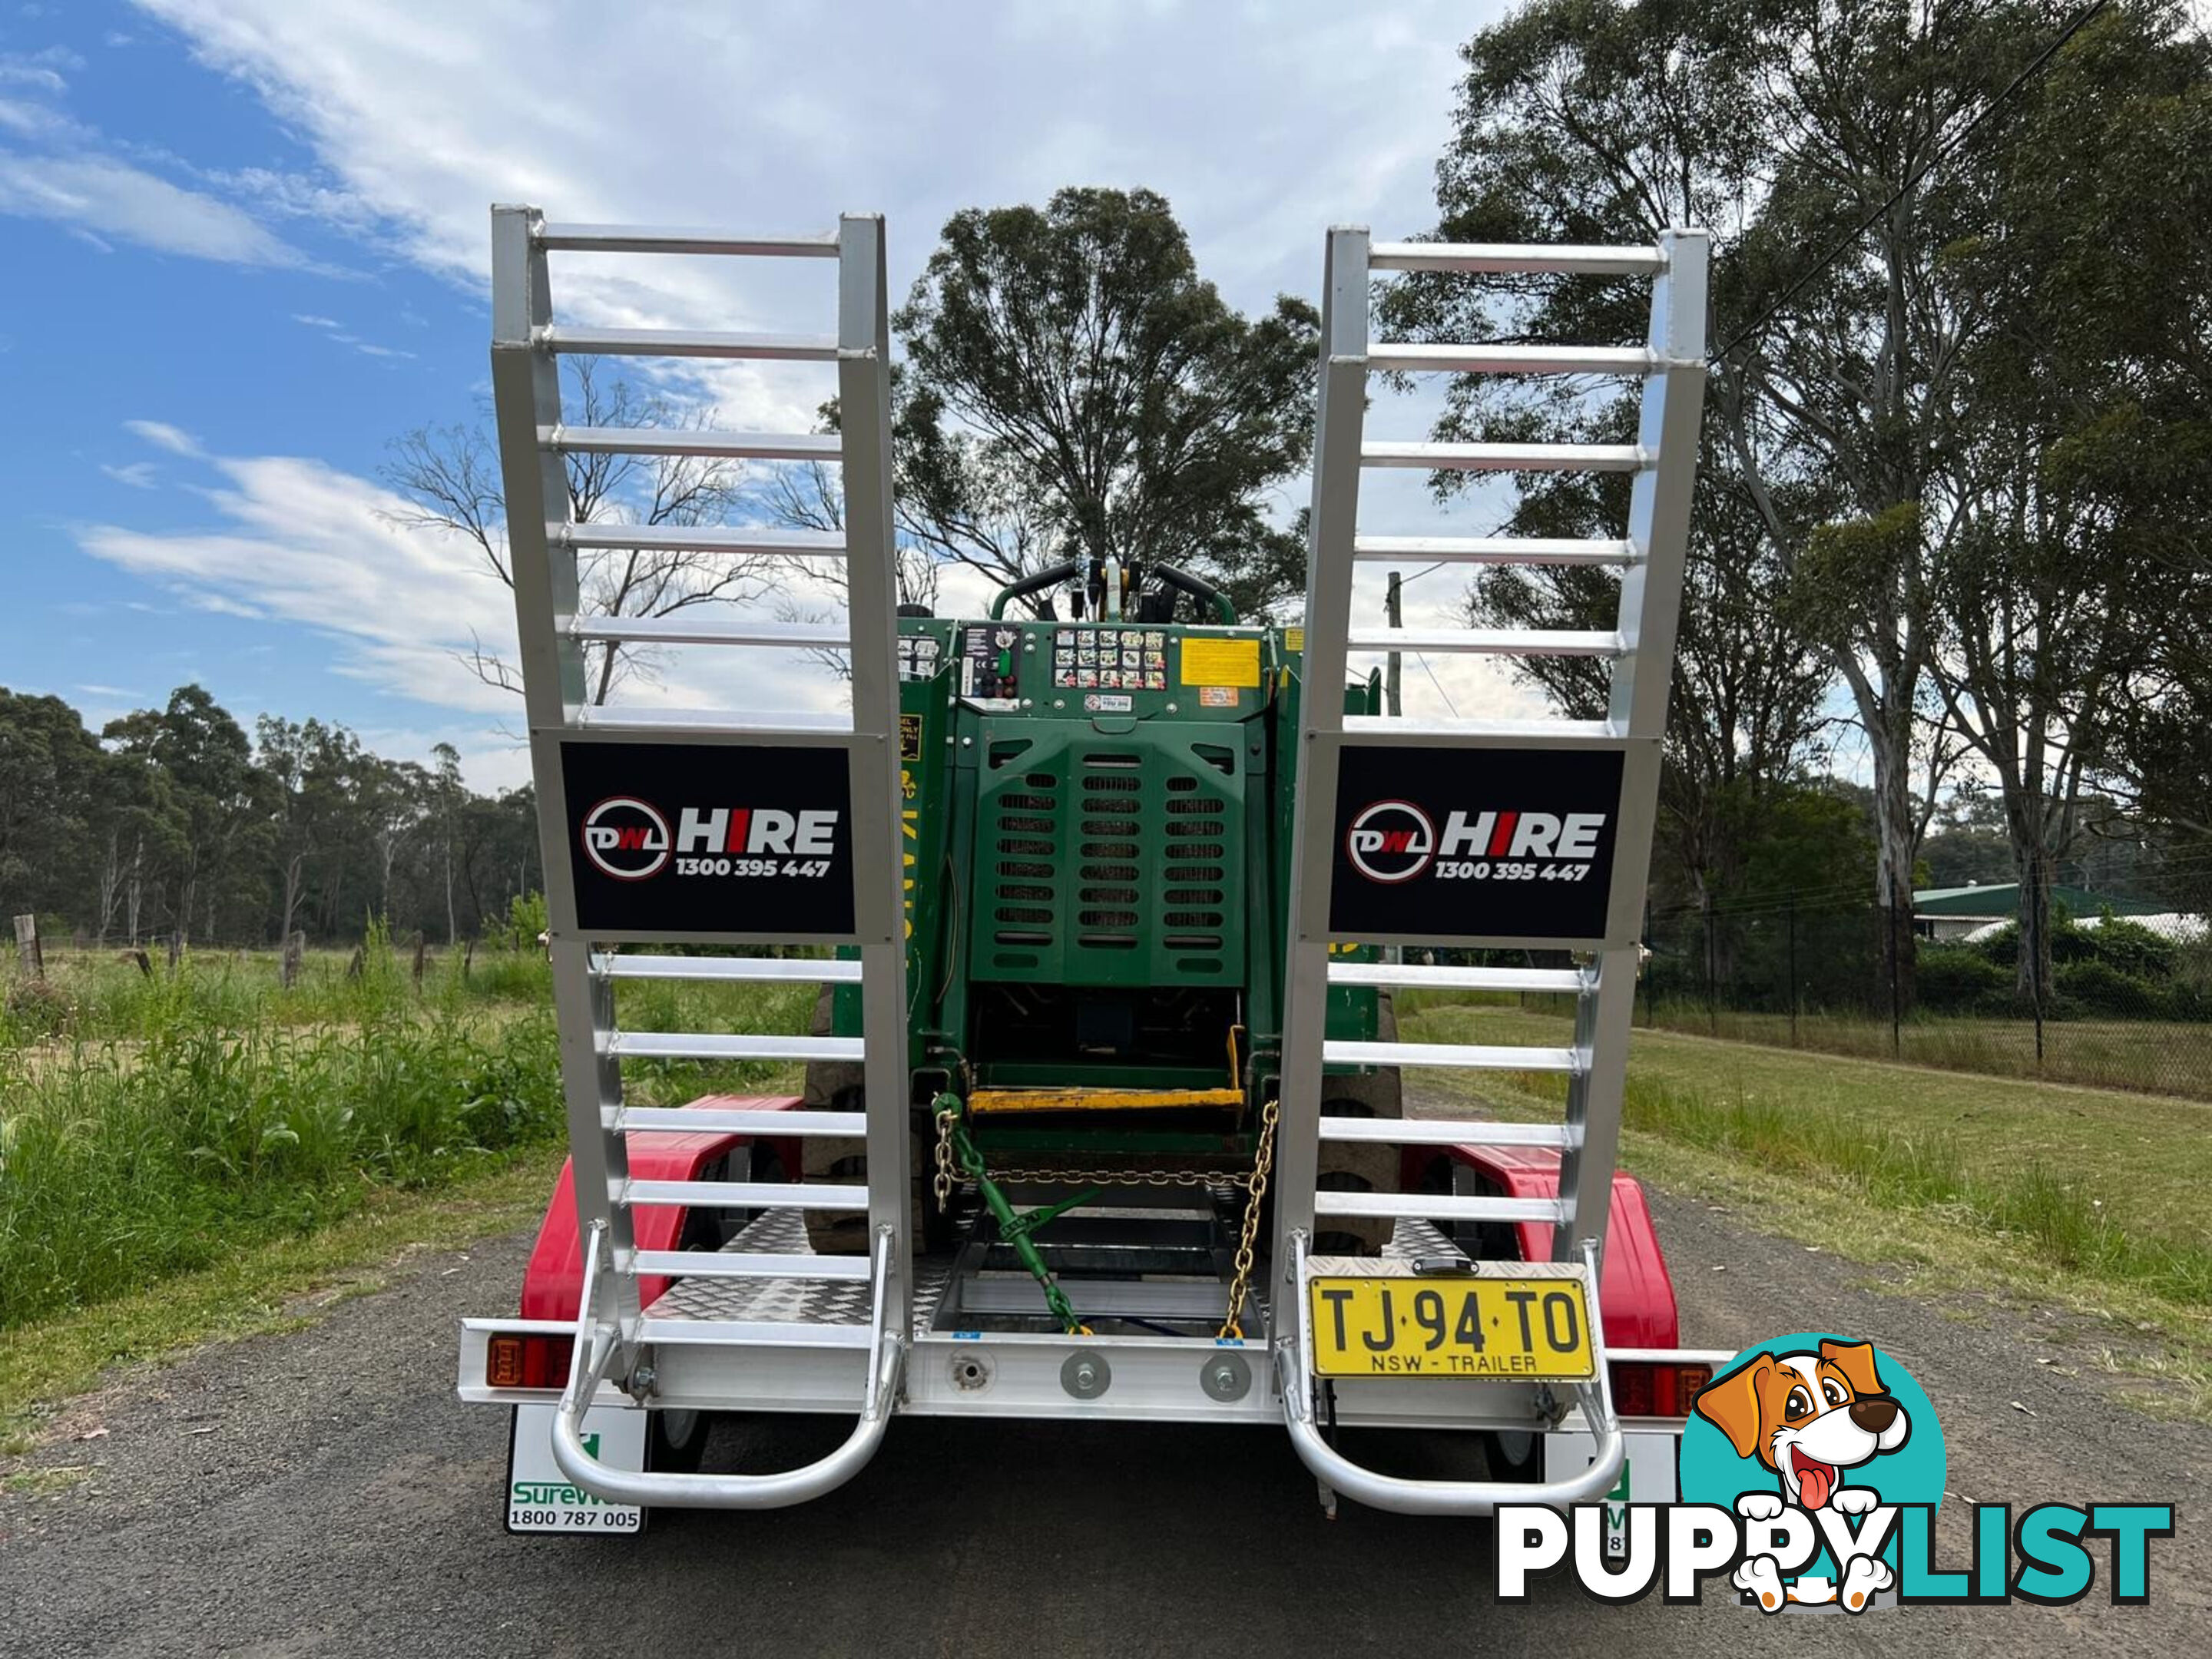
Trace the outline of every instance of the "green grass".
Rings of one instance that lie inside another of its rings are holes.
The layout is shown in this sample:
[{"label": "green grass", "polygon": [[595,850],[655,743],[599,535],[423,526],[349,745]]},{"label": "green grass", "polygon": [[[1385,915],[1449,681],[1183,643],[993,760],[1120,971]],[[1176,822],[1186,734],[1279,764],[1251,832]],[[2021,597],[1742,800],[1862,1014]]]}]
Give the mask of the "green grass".
[{"label": "green grass", "polygon": [[[1624,1112],[1627,1164],[1668,1185],[1759,1205],[1760,1224],[1803,1237],[1869,1261],[1906,1261],[1947,1286],[2012,1291],[2087,1310],[2118,1309],[2179,1346],[2158,1362],[2201,1396],[2212,1368],[2212,1237],[2199,1196],[2212,1173],[2212,1115],[2192,1103],[2166,1097],[2023,1083],[1639,1030],[1633,1038]],[[1556,1044],[1567,1036],[1564,1019],[1495,1001],[1473,1004],[1401,1003],[1401,1030],[1411,1040]],[[1472,1097],[1505,1118],[1556,1119],[1565,1085],[1557,1075],[1420,1073],[1419,1091]]]},{"label": "green grass", "polygon": [[229,1340],[292,1328],[306,1321],[306,1309],[381,1287],[391,1269],[415,1252],[454,1249],[534,1224],[543,1212],[562,1153],[537,1147],[515,1153],[438,1193],[374,1192],[344,1220],[307,1237],[286,1237],[225,1252],[208,1267],[93,1308],[44,1318],[0,1334],[0,1455],[21,1453],[36,1439],[46,1403],[84,1393],[112,1366],[163,1360],[212,1339]]},{"label": "green grass", "polygon": [[2033,1018],[1923,1014],[1904,1019],[1893,1032],[1889,1019],[1835,1012],[1802,1012],[1794,1024],[1787,1014],[1706,1008],[1703,1002],[1662,999],[1655,1006],[1638,1006],[1639,1029],[1650,1028],[1850,1056],[1899,1060],[1908,1064],[2126,1091],[2164,1092],[2212,1101],[2212,1026],[2188,1021],[2131,1020],[2099,1017],[2046,1019],[2039,1059]]},{"label": "green grass", "polygon": [[[550,1146],[564,1136],[556,1041],[543,963],[501,958],[464,980],[456,970],[417,989],[399,957],[376,946],[358,975],[321,971],[286,992],[250,963],[199,963],[149,979],[131,964],[80,964],[56,978],[80,994],[65,1036],[0,1049],[0,1331],[130,1294],[276,1239],[311,1235],[396,1192],[428,1192],[497,1167],[519,1149]],[[633,981],[620,988],[617,1013],[630,1030],[803,1031],[814,996],[808,988]],[[630,1067],[629,1095],[645,1103],[678,1104],[702,1093],[796,1089],[797,1070],[778,1064],[672,1062]]]},{"label": "green grass", "polygon": [[158,1026],[195,1024],[234,1030],[250,1024],[283,1024],[304,1027],[358,1024],[430,1007],[453,1012],[489,1005],[550,1006],[549,964],[535,951],[431,951],[420,983],[414,978],[412,952],[374,931],[360,951],[308,951],[293,987],[282,986],[279,958],[275,951],[189,951],[173,970],[159,951],[149,957],[152,973],[143,973],[125,951],[48,951],[46,986],[36,990],[14,972],[0,977],[0,1049],[82,1041],[129,1040]]}]

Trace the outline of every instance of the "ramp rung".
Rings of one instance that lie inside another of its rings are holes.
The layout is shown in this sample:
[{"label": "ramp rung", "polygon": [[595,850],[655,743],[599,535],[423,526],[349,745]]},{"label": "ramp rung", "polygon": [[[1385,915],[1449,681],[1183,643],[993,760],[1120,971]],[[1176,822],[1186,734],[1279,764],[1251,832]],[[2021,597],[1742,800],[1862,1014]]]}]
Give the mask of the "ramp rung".
[{"label": "ramp rung", "polygon": [[1419,743],[1435,741],[1478,742],[1483,739],[1532,738],[1555,742],[1612,741],[1621,735],[1610,721],[1602,720],[1440,718],[1377,715],[1346,715],[1342,721],[1346,735],[1396,743]]},{"label": "ramp rung", "polygon": [[1317,1216],[1566,1224],[1572,1219],[1572,1201],[1557,1199],[1517,1199],[1458,1195],[1321,1190],[1316,1194],[1315,1212]]},{"label": "ramp rung", "polygon": [[618,1031],[601,1034],[599,1052],[611,1057],[625,1059],[725,1059],[797,1060],[861,1060],[865,1053],[864,1039],[828,1036]]},{"label": "ramp rung", "polygon": [[563,453],[641,454],[709,458],[836,462],[842,459],[842,442],[837,434],[765,434],[711,428],[664,427],[634,428],[600,428],[560,425],[538,427],[540,445]]},{"label": "ramp rung", "polygon": [[625,1106],[602,1114],[606,1127],[614,1132],[733,1133],[760,1136],[862,1138],[866,1133],[866,1113],[797,1110],[767,1110],[711,1108],[650,1108]]},{"label": "ramp rung", "polygon": [[648,1316],[638,1322],[639,1343],[662,1346],[761,1346],[804,1349],[866,1350],[872,1346],[872,1332],[867,1325],[840,1325],[769,1322],[654,1318]]},{"label": "ramp rung", "polygon": [[1620,656],[1627,647],[1618,632],[1541,629],[1354,629],[1350,631],[1348,648],[1358,652],[1431,651],[1495,654]]},{"label": "ramp rung", "polygon": [[1332,962],[1328,965],[1328,981],[1334,985],[1439,989],[1468,989],[1518,993],[1523,992],[1577,994],[1584,988],[1579,973],[1572,969],[1440,966],[1413,963]]},{"label": "ramp rung", "polygon": [[1429,562],[1507,565],[1530,564],[1626,566],[1638,561],[1636,544],[1626,540],[1497,537],[1355,536],[1352,557],[1360,562],[1407,559]]},{"label": "ramp rung", "polygon": [[872,1263],[866,1256],[676,1250],[633,1252],[629,1270],[637,1275],[655,1274],[693,1278],[866,1281],[872,1278]]},{"label": "ramp rung", "polygon": [[1478,1145],[1547,1147],[1563,1150],[1580,1146],[1583,1134],[1577,1127],[1557,1124],[1508,1123],[1488,1121],[1455,1121],[1340,1117],[1325,1114],[1320,1118],[1319,1139],[1325,1141],[1433,1146]]},{"label": "ramp rung", "polygon": [[1581,1066],[1575,1048],[1536,1046],[1348,1041],[1324,1041],[1322,1050],[1324,1063],[1574,1073]]},{"label": "ramp rung", "polygon": [[716,552],[805,557],[842,557],[847,550],[842,532],[746,526],[643,526],[610,522],[567,523],[554,521],[547,525],[548,540],[573,548],[620,550]]},{"label": "ramp rung", "polygon": [[603,978],[684,981],[719,981],[774,983],[859,983],[861,978],[861,963],[849,960],[727,957],[695,957],[647,954],[602,954],[592,957],[592,970]]},{"label": "ramp rung", "polygon": [[1425,441],[1370,441],[1362,445],[1361,464],[1371,467],[1413,467],[1433,471],[1636,471],[1649,463],[1650,453],[1637,445],[1510,443]]},{"label": "ramp rung", "polygon": [[1484,343],[1467,344],[1390,343],[1370,345],[1368,355],[1370,369],[1390,372],[1440,372],[1493,374],[1585,374],[1641,376],[1662,368],[1663,361],[1649,349]]},{"label": "ramp rung", "polygon": [[672,617],[556,617],[556,628],[576,639],[667,644],[850,648],[850,636],[843,625]]},{"label": "ramp rung", "polygon": [[1477,273],[1565,273],[1611,275],[1652,275],[1667,270],[1667,258],[1659,247],[1572,245],[1456,244],[1437,242],[1379,242],[1370,246],[1368,261],[1370,270]]},{"label": "ramp rung", "polygon": [[543,225],[532,240],[545,250],[643,253],[677,253],[748,257],[836,258],[840,251],[839,239],[834,233],[763,238],[699,228],[554,222]]},{"label": "ramp rung", "polygon": [[770,1183],[632,1179],[623,1184],[616,1201],[629,1205],[673,1204],[724,1209],[751,1209],[865,1211],[868,1205],[867,1188],[860,1185],[775,1182]]},{"label": "ramp rung", "polygon": [[675,736],[734,735],[830,739],[854,738],[848,714],[843,711],[781,710],[770,714],[748,714],[738,711],[648,707],[633,708],[578,708],[572,715],[572,726]]},{"label": "ramp rung", "polygon": [[836,336],[768,334],[623,328],[591,330],[542,325],[532,330],[532,343],[542,349],[568,355],[611,355],[772,361],[835,361],[839,349]]}]

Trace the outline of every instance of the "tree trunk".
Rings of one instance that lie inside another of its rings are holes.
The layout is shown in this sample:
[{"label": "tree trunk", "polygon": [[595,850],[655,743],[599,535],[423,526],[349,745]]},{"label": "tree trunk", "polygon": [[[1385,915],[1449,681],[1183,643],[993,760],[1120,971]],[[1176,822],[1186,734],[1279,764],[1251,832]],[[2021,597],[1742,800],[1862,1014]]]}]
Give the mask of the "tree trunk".
[{"label": "tree trunk", "polygon": [[2021,1006],[2041,1007],[2047,1006],[2052,981],[2052,925],[2051,889],[2057,855],[2063,849],[2066,832],[2033,791],[2008,787],[2005,794],[2006,812],[2020,892],[2018,915],[2015,995]]},{"label": "tree trunk", "polygon": [[[289,860],[285,866],[282,916],[279,936],[288,951],[295,932],[294,921],[301,892],[305,854],[301,852]],[[290,982],[289,975],[285,981],[288,988]]]},{"label": "tree trunk", "polygon": [[1904,721],[1884,725],[1872,719],[1863,721],[1873,760],[1878,895],[1892,936],[1886,942],[1882,973],[1895,979],[1893,998],[1901,1011],[1913,1006],[1917,939],[1913,926],[1914,900],[1913,872],[1917,818],[1912,781],[1908,709]]}]

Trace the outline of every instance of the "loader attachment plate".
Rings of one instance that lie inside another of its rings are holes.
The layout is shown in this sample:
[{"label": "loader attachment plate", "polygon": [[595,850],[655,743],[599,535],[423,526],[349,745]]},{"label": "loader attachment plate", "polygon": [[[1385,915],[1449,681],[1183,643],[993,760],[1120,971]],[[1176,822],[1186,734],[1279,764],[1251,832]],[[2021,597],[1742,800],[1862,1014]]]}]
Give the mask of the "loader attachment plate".
[{"label": "loader attachment plate", "polygon": [[1308,1280],[1315,1374],[1329,1377],[1426,1377],[1523,1381],[1587,1381],[1595,1375],[1586,1278],[1577,1266],[1488,1262],[1462,1272],[1422,1273],[1425,1262],[1326,1256],[1310,1260]]}]

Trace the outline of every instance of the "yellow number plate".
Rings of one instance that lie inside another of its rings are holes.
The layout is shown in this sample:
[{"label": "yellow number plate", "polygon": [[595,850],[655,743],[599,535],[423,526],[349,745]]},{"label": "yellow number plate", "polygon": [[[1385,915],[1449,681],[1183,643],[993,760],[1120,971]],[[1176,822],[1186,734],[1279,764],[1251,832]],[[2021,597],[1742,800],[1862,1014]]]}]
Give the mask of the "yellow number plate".
[{"label": "yellow number plate", "polygon": [[1581,1279],[1460,1277],[1315,1278],[1309,1285],[1316,1374],[1330,1376],[1423,1376],[1527,1380],[1589,1379],[1594,1373],[1584,1286]]}]

